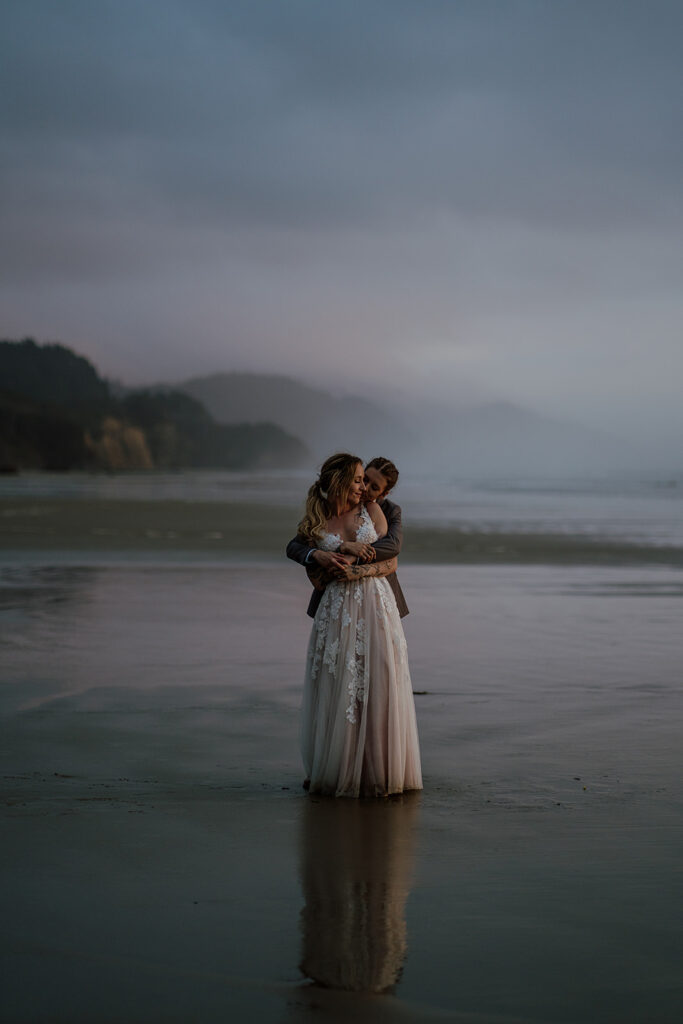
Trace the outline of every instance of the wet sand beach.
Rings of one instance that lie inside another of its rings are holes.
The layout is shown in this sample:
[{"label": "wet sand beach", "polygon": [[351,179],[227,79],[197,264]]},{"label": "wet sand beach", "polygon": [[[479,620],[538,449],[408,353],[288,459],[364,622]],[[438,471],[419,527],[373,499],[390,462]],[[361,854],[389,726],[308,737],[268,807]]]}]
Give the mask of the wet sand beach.
[{"label": "wet sand beach", "polygon": [[133,552],[115,564],[79,564],[79,554],[44,556],[6,558],[2,572],[2,892],[3,1021],[429,1021],[678,1022],[682,1009],[683,792],[680,755],[681,691],[681,573],[667,566],[405,565],[399,574],[411,608],[406,627],[423,755],[425,793],[397,800],[336,802],[308,798],[302,790],[296,731],[307,629],[307,582],[293,564],[165,563]]}]

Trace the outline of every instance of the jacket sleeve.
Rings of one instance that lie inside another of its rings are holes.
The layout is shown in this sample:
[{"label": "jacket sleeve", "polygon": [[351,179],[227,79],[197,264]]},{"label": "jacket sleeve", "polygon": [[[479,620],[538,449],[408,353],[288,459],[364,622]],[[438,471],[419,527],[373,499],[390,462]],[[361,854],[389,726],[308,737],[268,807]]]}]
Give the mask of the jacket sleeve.
[{"label": "jacket sleeve", "polygon": [[286,551],[287,557],[303,565],[306,565],[306,557],[313,547],[306,538],[299,534],[296,537],[289,541],[286,547]]},{"label": "jacket sleeve", "polygon": [[392,503],[390,507],[384,509],[387,519],[387,533],[372,545],[376,551],[376,561],[389,559],[398,556],[401,550],[402,541],[401,507]]}]

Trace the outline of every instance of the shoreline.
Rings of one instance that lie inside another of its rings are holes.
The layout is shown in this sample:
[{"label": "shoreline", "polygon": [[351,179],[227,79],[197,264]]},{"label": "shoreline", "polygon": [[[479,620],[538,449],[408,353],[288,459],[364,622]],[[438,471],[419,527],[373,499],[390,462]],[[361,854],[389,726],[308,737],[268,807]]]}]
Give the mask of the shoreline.
[{"label": "shoreline", "polygon": [[[88,553],[89,559],[96,553],[186,557],[191,553],[223,559],[283,561],[285,544],[295,534],[298,511],[290,507],[245,503],[93,499],[7,498],[0,500],[0,560],[7,552],[47,557],[49,553]],[[587,535],[583,533],[519,531],[471,528],[453,524],[429,524],[415,520],[405,527],[401,564],[494,564],[527,565],[664,566],[683,569],[683,547],[624,540],[605,535]]]}]

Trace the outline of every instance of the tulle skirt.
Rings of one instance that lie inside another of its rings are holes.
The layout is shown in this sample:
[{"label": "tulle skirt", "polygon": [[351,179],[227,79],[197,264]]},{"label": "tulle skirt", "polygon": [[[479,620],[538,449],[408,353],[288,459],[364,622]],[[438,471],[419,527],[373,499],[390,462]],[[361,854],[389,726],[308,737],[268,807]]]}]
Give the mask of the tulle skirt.
[{"label": "tulle skirt", "polygon": [[302,714],[302,755],[311,793],[350,797],[387,795],[422,789],[419,743],[405,637],[393,593],[385,578],[372,578],[351,582],[335,582],[327,586],[314,620],[308,648]]}]

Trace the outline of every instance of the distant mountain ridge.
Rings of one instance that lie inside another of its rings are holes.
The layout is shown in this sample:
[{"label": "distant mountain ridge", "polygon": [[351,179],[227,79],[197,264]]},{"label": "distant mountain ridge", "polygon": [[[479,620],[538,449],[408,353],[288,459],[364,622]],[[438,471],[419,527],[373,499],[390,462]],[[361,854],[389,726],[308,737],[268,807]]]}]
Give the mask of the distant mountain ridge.
[{"label": "distant mountain ridge", "polygon": [[286,376],[233,372],[226,372],[186,380],[172,385],[202,402],[217,421],[222,423],[253,422],[268,419],[303,440],[319,460],[335,451],[348,450],[365,458],[384,453],[385,447],[404,448],[416,443],[410,429],[391,409],[360,396],[336,397],[322,389],[311,386]]},{"label": "distant mountain ridge", "polygon": [[[628,465],[630,447],[620,440],[580,424],[540,414],[500,399],[465,410],[433,409],[428,419],[431,436],[436,440],[440,436],[449,438],[449,450],[454,463],[466,475],[490,474],[503,476],[509,473],[534,474],[538,472],[552,475],[556,473],[589,474]],[[424,453],[425,463],[431,463],[429,452]]]},{"label": "distant mountain ridge", "polygon": [[350,450],[365,458],[380,454],[390,458],[410,472],[472,476],[545,473],[597,473],[614,466],[620,468],[629,464],[629,447],[621,441],[581,425],[546,416],[506,401],[487,401],[471,407],[440,402],[378,404],[358,395],[340,398],[289,377],[233,372],[194,378],[173,385],[200,400],[219,422],[254,421],[267,418],[303,439],[319,460],[336,450]]},{"label": "distant mountain ridge", "polygon": [[359,394],[341,397],[284,375],[228,372],[193,378],[177,384],[134,389],[109,384],[84,357],[61,345],[38,345],[29,338],[21,342],[0,341],[0,468],[89,468],[126,469],[205,467],[228,468],[288,468],[320,462],[333,451],[350,450],[364,459],[382,454],[413,475],[447,476],[576,475],[628,470],[636,461],[630,445],[580,425],[543,415],[502,400],[465,408],[460,403],[373,401]]}]

